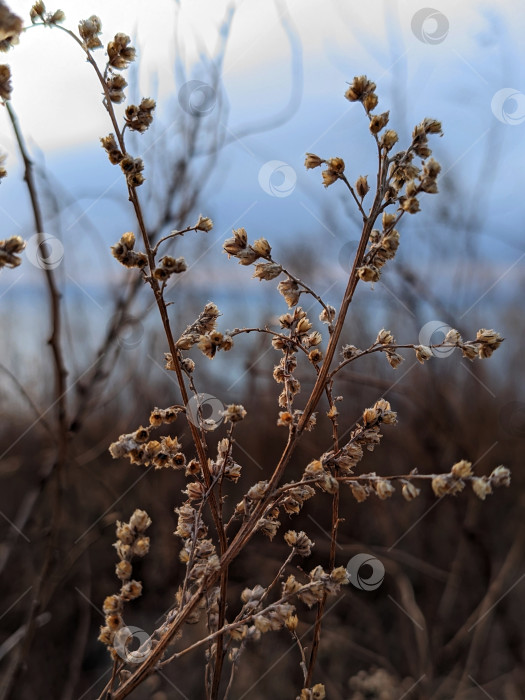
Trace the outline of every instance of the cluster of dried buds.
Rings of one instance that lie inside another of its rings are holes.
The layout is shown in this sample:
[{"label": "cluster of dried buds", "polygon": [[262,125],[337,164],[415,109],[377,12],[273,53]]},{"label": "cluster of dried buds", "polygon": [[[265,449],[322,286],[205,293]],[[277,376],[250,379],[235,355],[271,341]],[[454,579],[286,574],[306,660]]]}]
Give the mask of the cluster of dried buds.
[{"label": "cluster of dried buds", "polygon": [[[387,261],[395,256],[399,243],[399,233],[394,227],[404,211],[413,214],[420,210],[418,195],[422,193],[437,194],[437,177],[441,169],[440,164],[430,157],[432,153],[428,145],[428,135],[442,133],[441,123],[436,120],[426,118],[413,129],[411,145],[406,150],[397,152],[392,156],[387,155],[399,139],[395,130],[385,129],[389,122],[389,111],[378,114],[372,113],[378,103],[375,84],[365,76],[357,76],[344,95],[349,101],[362,103],[369,118],[370,131],[376,140],[385,165],[383,169],[383,180],[380,184],[383,203],[382,231],[374,229],[369,236],[369,248],[358,271],[360,279],[366,282],[379,281],[381,269]],[[342,179],[349,187],[356,200],[362,202],[370,190],[367,176],[359,175],[352,189],[345,175],[345,162],[339,157],[324,159],[312,153],[306,153],[305,168],[311,169],[326,165],[322,173],[325,188]],[[389,205],[397,205],[397,213],[389,213],[383,210]],[[415,155],[422,159],[421,166],[413,163]],[[365,212],[360,204],[362,216]]]},{"label": "cluster of dried buds", "polygon": [[133,557],[143,557],[149,552],[150,539],[144,534],[151,524],[151,520],[146,512],[136,509],[128,523],[117,521],[116,531],[117,539],[114,545],[120,561],[116,564],[116,575],[121,582],[120,591],[116,594],[106,597],[103,606],[105,617],[105,625],[100,628],[99,640],[106,646],[115,660],[118,653],[115,647],[115,637],[124,626],[122,614],[125,603],[139,597],[142,592],[142,585],[140,581],[132,580],[132,566],[131,561]]},{"label": "cluster of dried buds", "polygon": [[136,241],[134,233],[130,232],[126,232],[121,238],[118,243],[111,247],[112,254],[124,267],[144,269],[148,262],[148,259],[145,253],[134,251],[134,247]]},{"label": "cluster of dried buds", "polygon": [[142,133],[146,131],[153,121],[153,111],[156,106],[155,100],[151,98],[143,98],[139,105],[127,105],[125,112],[125,122],[128,129]]},{"label": "cluster of dried buds", "polygon": [[449,329],[442,342],[431,345],[416,344],[412,345],[398,345],[392,333],[388,330],[382,329],[379,333],[374,343],[366,350],[362,350],[351,344],[344,345],[341,352],[343,360],[337,369],[361,356],[377,351],[384,352],[390,365],[395,369],[404,361],[403,356],[395,350],[404,347],[413,350],[418,361],[422,364],[429,360],[439,353],[439,349],[448,348],[459,348],[462,352],[462,356],[472,361],[477,357],[483,359],[490,357],[495,350],[499,347],[504,340],[500,334],[493,330],[481,329],[477,331],[476,339],[471,341],[464,341],[457,329]]},{"label": "cluster of dried buds", "polygon": [[61,10],[57,10],[53,12],[47,12],[44,2],[38,1],[32,7],[30,11],[30,18],[32,23],[42,22],[49,25],[57,24],[63,22],[65,19],[65,13]]},{"label": "cluster of dried buds", "polygon": [[0,1],[0,52],[6,52],[15,45],[19,43],[19,38],[23,30],[23,22],[21,18],[10,10],[8,6],[2,1]]},{"label": "cluster of dried buds", "polygon": [[0,268],[5,267],[13,268],[19,266],[21,262],[19,255],[24,249],[26,244],[20,236],[16,235],[11,237],[8,239],[0,241]]},{"label": "cluster of dried buds", "polygon": [[208,303],[195,321],[187,327],[177,342],[176,345],[179,350],[188,350],[195,345],[209,358],[213,358],[218,350],[229,351],[233,346],[233,340],[229,334],[224,334],[216,330],[217,320],[220,314],[219,310],[214,303]]},{"label": "cluster of dried buds", "polygon": [[505,467],[501,465],[495,468],[489,476],[476,477],[473,473],[471,462],[462,459],[459,463],[454,464],[449,474],[439,475],[435,476],[432,480],[432,489],[437,497],[441,497],[445,495],[456,495],[464,489],[467,481],[470,481],[473,491],[481,500],[485,500],[486,496],[493,493],[493,487],[510,486],[510,471]]},{"label": "cluster of dried buds", "polygon": [[[0,98],[5,101],[10,100],[11,96],[12,89],[11,78],[11,71],[9,65],[5,64],[0,64]],[[3,167],[1,169],[3,172],[0,177],[5,177],[6,173]],[[2,163],[5,158],[5,154],[2,157]]]},{"label": "cluster of dried buds", "polygon": [[177,437],[162,436],[158,439],[151,439],[151,432],[165,424],[169,424],[175,421],[178,415],[186,410],[181,406],[173,406],[166,409],[155,408],[151,413],[148,427],[140,427],[132,433],[121,435],[118,440],[112,443],[109,449],[112,457],[116,459],[124,457],[129,459],[131,463],[148,467],[153,465],[155,469],[168,468],[179,470],[186,467],[186,458],[181,449],[181,445]]}]

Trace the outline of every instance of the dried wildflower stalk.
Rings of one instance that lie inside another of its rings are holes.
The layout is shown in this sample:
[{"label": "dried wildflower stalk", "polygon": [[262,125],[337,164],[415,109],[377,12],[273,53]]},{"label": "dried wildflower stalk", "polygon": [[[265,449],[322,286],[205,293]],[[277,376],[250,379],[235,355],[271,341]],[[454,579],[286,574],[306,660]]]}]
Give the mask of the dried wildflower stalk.
[{"label": "dried wildflower stalk", "polygon": [[[325,698],[324,685],[312,684],[325,601],[349,581],[345,568],[335,565],[340,483],[347,483],[358,503],[373,495],[383,500],[394,494],[394,483],[400,482],[404,499],[411,500],[420,493],[414,482],[430,480],[435,496],[456,495],[469,483],[482,500],[497,486],[509,485],[510,473],[503,465],[496,468],[489,477],[475,477],[467,460],[456,463],[447,474],[423,475],[414,470],[404,475],[353,474],[359,462],[381,442],[381,425],[396,424],[396,414],[384,398],[365,410],[361,420],[344,440],[339,430],[341,396],[334,396],[334,381],[347,364],[371,353],[383,352],[394,370],[402,361],[401,348],[410,348],[422,364],[432,358],[435,347],[458,347],[468,359],[489,357],[503,340],[495,331],[480,329],[474,341],[463,341],[458,331],[450,331],[440,345],[397,344],[391,332],[383,329],[366,351],[349,344],[340,349],[341,331],[358,282],[377,282],[385,264],[395,256],[401,238],[396,227],[404,215],[418,213],[422,193],[435,194],[440,165],[430,156],[429,136],[442,133],[440,122],[427,118],[415,127],[408,148],[394,152],[399,135],[388,127],[389,112],[375,113],[378,102],[374,84],[364,76],[354,78],[344,97],[363,106],[379,160],[371,202],[364,203],[371,190],[367,176],[360,175],[352,186],[343,159],[307,154],[305,164],[309,170],[324,166],[322,177],[325,188],[343,182],[364,220],[359,245],[339,310],[329,305],[308,285],[272,257],[271,244],[263,237],[250,243],[245,228],[236,229],[224,245],[224,251],[244,266],[254,265],[254,277],[262,281],[275,281],[290,310],[279,317],[279,329],[246,328],[218,331],[219,310],[211,301],[177,338],[171,328],[164,296],[172,276],[186,271],[185,259],[168,255],[158,258],[160,247],[191,231],[209,232],[213,225],[209,218],[200,216],[196,224],[173,232],[152,246],[137,191],[145,179],[143,161],[126,151],[125,129],[144,133],[152,124],[155,104],[149,97],[125,108],[124,125],[120,127],[113,105],[124,102],[126,82],[121,73],[136,56],[128,36],[119,32],[107,46],[107,61],[101,70],[92,52],[101,47],[101,19],[93,16],[79,24],[79,35],[58,25],[64,18],[61,12],[48,13],[40,1],[30,11],[33,23],[57,27],[71,36],[82,49],[100,81],[114,132],[100,139],[111,163],[121,169],[139,225],[143,249],[138,251],[135,235],[127,231],[111,249],[115,258],[151,285],[167,339],[166,368],[176,373],[182,404],[152,410],[148,425],[122,436],[110,446],[111,454],[147,468],[183,470],[187,479],[185,502],[174,507],[178,518],[175,535],[182,540],[180,559],[187,567],[173,606],[151,637],[151,649],[141,664],[129,664],[115,649],[115,638],[123,627],[122,602],[140,593],[139,584],[131,581],[130,555],[146,553],[146,543],[136,549],[150,518],[137,510],[129,524],[117,524],[118,574],[123,583],[121,591],[105,600],[106,623],[100,634],[114,661],[113,675],[100,697],[125,698],[152,673],[198,647],[206,646],[205,693],[213,700],[219,696],[224,661],[227,657],[232,667],[225,697],[232,687],[235,671],[248,641],[257,641],[265,632],[287,629],[299,647],[304,678],[299,700]],[[203,418],[201,398],[193,376],[195,362],[184,354],[195,346],[209,359],[232,348],[234,337],[252,332],[267,334],[281,358],[272,375],[282,386],[277,423],[287,430],[287,443],[269,478],[251,485],[226,521],[223,496],[228,481],[237,482],[243,474],[235,455],[235,426],[247,417],[244,407],[231,403],[221,412],[227,429],[213,453],[207,439],[219,422]],[[226,619],[228,568],[258,530],[271,539],[278,533],[281,516],[298,514],[317,489],[332,495],[332,530],[328,565],[297,576],[285,571],[296,556],[308,557],[314,544],[305,533],[290,530],[283,535],[291,551],[271,582],[242,591],[240,611],[232,622]],[[318,404],[325,393],[332,430],[332,447],[306,465],[300,482],[281,483],[287,467],[304,432],[316,429]],[[296,632],[299,619],[296,604],[318,605],[311,651],[308,660]],[[208,635],[178,652],[167,648],[181,636],[183,623],[196,623],[205,613]],[[295,406],[301,386],[295,374],[300,357],[315,371],[315,384],[302,409]],[[298,304],[302,295],[312,296],[321,307],[319,320],[328,327],[328,342],[323,350],[323,337]],[[184,417],[194,444],[185,447],[177,436],[155,434]],[[210,533],[206,515],[209,508],[215,532]],[[333,366],[338,349],[343,359]],[[228,535],[233,524],[239,525],[235,534]],[[141,528],[132,523],[141,518]]]}]

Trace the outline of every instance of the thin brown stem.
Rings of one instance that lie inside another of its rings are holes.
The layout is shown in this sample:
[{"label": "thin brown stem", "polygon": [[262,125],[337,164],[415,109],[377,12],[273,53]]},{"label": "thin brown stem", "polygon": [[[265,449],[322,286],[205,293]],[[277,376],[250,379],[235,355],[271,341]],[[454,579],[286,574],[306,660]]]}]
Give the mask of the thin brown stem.
[{"label": "thin brown stem", "polygon": [[[43,588],[47,581],[54,564],[53,560],[58,542],[62,512],[62,476],[67,461],[68,439],[68,427],[66,397],[67,389],[67,372],[61,346],[61,297],[56,281],[54,270],[48,265],[43,265],[49,300],[51,333],[48,341],[52,354],[54,377],[54,398],[57,435],[57,452],[53,472],[55,489],[52,521],[44,560],[34,590],[31,606],[25,628],[25,634],[14,655],[4,677],[0,692],[1,700],[9,697],[14,683],[26,656],[29,652],[36,629],[35,620],[43,610]],[[15,113],[9,100],[4,103],[13,128],[19,151],[24,164],[24,178],[29,193],[39,249],[45,245],[43,217],[37,192],[32,163]]]}]

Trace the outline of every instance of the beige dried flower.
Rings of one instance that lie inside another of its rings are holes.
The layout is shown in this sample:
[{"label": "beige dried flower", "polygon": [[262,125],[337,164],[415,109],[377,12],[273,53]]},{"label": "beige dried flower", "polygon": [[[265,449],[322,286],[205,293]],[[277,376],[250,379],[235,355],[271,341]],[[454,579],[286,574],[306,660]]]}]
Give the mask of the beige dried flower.
[{"label": "beige dried flower", "polygon": [[336,309],[332,306],[328,305],[322,311],[319,316],[319,320],[324,323],[328,324],[332,323],[335,318],[336,313]]},{"label": "beige dried flower", "polygon": [[102,145],[104,149],[108,155],[109,159],[112,164],[119,164],[124,157],[122,153],[117,144],[114,134],[109,134],[109,135],[100,139]]},{"label": "beige dried flower", "polygon": [[195,227],[196,229],[201,231],[208,232],[213,229],[213,221],[209,217],[205,217],[199,214],[199,218]]},{"label": "beige dried flower", "polygon": [[483,359],[490,357],[495,350],[500,346],[504,339],[500,334],[493,330],[481,329],[477,331],[476,342],[478,345],[478,351],[479,357]]},{"label": "beige dried flower", "polygon": [[396,343],[393,335],[390,331],[385,329],[381,329],[378,334],[375,343],[376,344],[388,345]]},{"label": "beige dried flower", "polygon": [[375,265],[371,264],[360,266],[357,271],[360,279],[365,282],[377,282],[380,278],[380,271]]},{"label": "beige dried flower", "polygon": [[140,105],[127,105],[125,112],[125,122],[128,129],[142,133],[146,131],[153,121],[153,112],[156,106],[155,100],[151,98],[143,98]]},{"label": "beige dried flower", "polygon": [[260,257],[268,258],[271,254],[271,247],[268,241],[264,238],[260,238],[255,241],[252,245],[252,247]]},{"label": "beige dried flower", "polygon": [[306,169],[312,169],[320,166],[325,161],[316,155],[311,153],[306,153],[305,163],[304,164]]},{"label": "beige dried flower", "polygon": [[99,36],[102,30],[102,26],[100,18],[94,14],[86,20],[79,21],[79,32],[80,36],[84,42],[85,47],[90,50],[96,49],[102,47],[102,43],[100,40]]},{"label": "beige dried flower", "polygon": [[289,530],[284,536],[286,543],[291,547],[295,549],[299,556],[304,557],[310,556],[312,548],[315,544],[309,539],[304,531],[297,532],[294,530]]},{"label": "beige dried flower", "polygon": [[503,486],[510,487],[511,475],[510,470],[502,465],[500,465],[494,469],[490,475],[489,479],[492,486],[498,487]]},{"label": "beige dried flower", "polygon": [[371,81],[364,75],[354,77],[353,81],[345,93],[346,99],[350,101],[363,101],[368,95],[373,95],[377,85]]},{"label": "beige dried flower", "polygon": [[278,285],[278,290],[282,295],[287,303],[288,307],[294,307],[299,301],[301,292],[298,285],[295,281],[291,279],[280,281]]},{"label": "beige dried flower", "polygon": [[407,501],[411,501],[417,497],[420,493],[420,489],[414,486],[415,485],[411,482],[408,481],[403,484],[402,491],[403,496]]},{"label": "beige dried flower", "polygon": [[360,176],[357,180],[355,184],[355,188],[358,195],[362,200],[369,191],[370,187],[367,181],[367,176]]},{"label": "beige dried flower", "polygon": [[3,63],[0,67],[0,98],[3,100],[10,100],[11,98],[12,87],[11,82],[11,71],[9,66]]},{"label": "beige dried flower", "polygon": [[109,76],[106,80],[106,84],[109,97],[111,102],[119,104],[125,100],[124,90],[127,86],[127,82],[122,75],[118,74]]},{"label": "beige dried flower", "polygon": [[19,43],[19,38],[23,30],[23,21],[18,15],[14,14],[4,2],[0,0],[0,52],[6,52],[15,45]]},{"label": "beige dried flower", "polygon": [[243,420],[247,414],[247,412],[242,405],[230,404],[221,413],[224,418],[225,422],[230,422],[234,423]]},{"label": "beige dried flower", "polygon": [[260,281],[265,280],[269,281],[276,278],[281,274],[282,270],[281,266],[275,263],[258,263],[255,267],[255,271],[253,275],[254,278],[258,278]]},{"label": "beige dried flower", "polygon": [[390,151],[397,142],[398,138],[396,131],[392,130],[388,130],[382,135],[381,142],[381,146],[387,150],[385,151]]},{"label": "beige dried flower", "polygon": [[461,479],[466,478],[472,475],[472,463],[466,460],[461,460],[453,465],[451,472],[454,477]]},{"label": "beige dried flower", "polygon": [[486,496],[492,494],[492,487],[490,482],[485,475],[481,477],[475,477],[471,480],[472,486],[474,492],[481,500],[485,500]]},{"label": "beige dried flower", "polygon": [[392,496],[395,490],[390,481],[385,479],[381,479],[374,482],[375,491],[378,497],[382,500],[384,500]]},{"label": "beige dried flower", "polygon": [[136,51],[130,44],[131,40],[130,37],[123,33],[117,33],[114,38],[114,40],[109,42],[107,48],[108,60],[108,64],[113,68],[120,70],[127,68],[130,62],[134,61],[136,56]]},{"label": "beige dried flower", "polygon": [[326,696],[325,688],[323,684],[317,684],[310,689],[306,689],[301,690],[301,694],[297,698],[297,700],[325,700]]},{"label": "beige dried flower", "polygon": [[389,112],[387,111],[383,113],[378,115],[371,115],[369,127],[372,134],[376,134],[384,128],[388,124],[389,118]]},{"label": "beige dried flower", "polygon": [[21,263],[21,259],[19,255],[25,248],[26,245],[23,239],[19,236],[12,236],[11,238],[0,241],[0,268],[5,267],[13,268],[19,266]]},{"label": "beige dried flower", "polygon": [[430,347],[422,345],[415,345],[414,348],[417,360],[422,364],[434,356]]}]

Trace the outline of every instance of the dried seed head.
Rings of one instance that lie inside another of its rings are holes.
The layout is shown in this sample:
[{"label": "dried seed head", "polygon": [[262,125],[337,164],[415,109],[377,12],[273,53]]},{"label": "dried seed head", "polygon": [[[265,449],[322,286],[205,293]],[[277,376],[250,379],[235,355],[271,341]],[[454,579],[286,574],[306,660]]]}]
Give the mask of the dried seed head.
[{"label": "dried seed head", "polygon": [[367,264],[358,268],[358,275],[361,280],[365,282],[377,282],[380,277],[380,271],[375,265],[371,264]]},{"label": "dried seed head", "polygon": [[388,124],[389,118],[389,113],[388,111],[378,115],[371,115],[369,127],[372,134],[376,134],[384,128]]},{"label": "dried seed head", "polygon": [[509,469],[501,465],[493,470],[489,477],[491,485],[497,487],[504,486],[509,487],[511,479],[511,473]]},{"label": "dried seed head", "polygon": [[355,188],[358,195],[362,200],[366,195],[369,192],[370,188],[367,181],[367,176],[360,176],[357,180],[355,184]]},{"label": "dried seed head", "polygon": [[268,241],[264,238],[257,239],[252,245],[252,248],[257,252],[260,257],[268,258],[271,254],[271,247]]},{"label": "dried seed head", "polygon": [[491,484],[487,477],[483,476],[484,477],[474,477],[472,480],[472,487],[474,492],[481,500],[485,500],[486,496],[492,494],[492,489]]},{"label": "dried seed head", "polygon": [[12,12],[6,4],[2,1],[0,4],[0,52],[6,52],[15,45],[19,43],[19,37],[23,30],[23,22],[21,18]]},{"label": "dried seed head", "polygon": [[411,501],[416,498],[420,494],[420,490],[411,483],[413,482],[405,482],[402,488],[402,494],[406,501]]},{"label": "dried seed head", "polygon": [[472,463],[466,460],[461,460],[453,465],[451,472],[454,477],[460,479],[468,477],[472,475]]},{"label": "dried seed head", "polygon": [[221,413],[224,418],[225,422],[230,422],[234,423],[243,420],[247,414],[247,413],[243,406],[235,404],[230,404]]},{"label": "dried seed head", "polygon": [[389,151],[391,150],[398,140],[398,136],[395,130],[388,130],[383,134],[380,142],[382,147]]},{"label": "dried seed head", "polygon": [[140,596],[142,592],[142,586],[141,582],[135,580],[131,580],[123,584],[121,588],[120,595],[124,601],[129,601],[134,599]]},{"label": "dried seed head", "polygon": [[19,266],[21,263],[21,258],[17,255],[24,250],[26,244],[20,236],[12,236],[11,238],[0,241],[0,268],[5,267],[13,268]]},{"label": "dried seed head", "polygon": [[286,543],[291,547],[295,549],[299,556],[305,557],[310,556],[312,548],[315,544],[309,539],[303,530],[298,533],[294,530],[289,530],[284,536]]},{"label": "dried seed head", "polygon": [[115,572],[117,576],[120,580],[127,581],[131,576],[132,570],[132,566],[130,562],[125,560],[122,560],[117,563]]},{"label": "dried seed head", "polygon": [[322,360],[323,356],[323,355],[322,351],[317,348],[311,350],[308,356],[309,360],[312,364],[316,364],[320,362]]},{"label": "dried seed head", "polygon": [[353,81],[345,93],[345,97],[350,101],[362,101],[366,95],[374,93],[377,86],[364,75],[354,77]]},{"label": "dried seed head", "polygon": [[432,351],[430,347],[422,345],[417,345],[414,347],[416,358],[421,364],[433,357]]},{"label": "dried seed head", "polygon": [[275,263],[258,263],[255,267],[255,271],[253,275],[254,278],[258,278],[260,281],[265,280],[269,281],[276,278],[281,274],[282,270],[281,266]]},{"label": "dried seed head", "polygon": [[123,33],[117,33],[114,38],[114,40],[109,42],[107,48],[108,60],[108,64],[113,68],[120,70],[127,68],[130,62],[134,61],[136,56],[136,51],[130,44],[131,40],[130,37]]},{"label": "dried seed head", "polygon": [[395,490],[390,481],[385,479],[381,479],[374,482],[375,491],[378,497],[382,500],[384,500],[392,496]]},{"label": "dried seed head", "polygon": [[102,26],[100,18],[95,15],[93,15],[86,20],[80,21],[78,29],[80,36],[82,39],[86,48],[92,50],[102,47],[102,43],[100,40],[99,36],[102,30]]},{"label": "dried seed head", "polygon": [[196,225],[196,229],[201,231],[208,232],[213,229],[213,221],[208,217],[204,217],[200,214],[198,221]]},{"label": "dried seed head", "polygon": [[329,324],[335,319],[336,310],[333,306],[328,305],[322,311],[319,316],[319,320],[324,323]]},{"label": "dried seed head", "polygon": [[305,163],[304,164],[306,169],[312,169],[318,167],[326,161],[320,158],[316,155],[311,153],[306,153]]},{"label": "dried seed head", "polygon": [[301,293],[299,287],[296,282],[290,279],[279,282],[278,286],[278,290],[285,299],[289,308],[296,306],[299,301]]},{"label": "dried seed head", "polygon": [[350,487],[353,495],[357,502],[361,503],[365,501],[368,497],[368,493],[367,488],[356,481],[354,482],[350,482]]},{"label": "dried seed head", "polygon": [[[11,75],[10,66],[3,64],[5,65],[0,65],[0,98],[4,100],[9,100],[11,97],[12,88],[11,81]],[[1,34],[1,27],[0,32]]]},{"label": "dried seed head", "polygon": [[130,527],[137,533],[142,533],[146,531],[150,526],[152,522],[145,510],[136,509],[132,515],[129,522]]},{"label": "dried seed head", "polygon": [[153,121],[153,112],[156,106],[155,101],[151,98],[143,98],[139,106],[133,105],[127,105],[125,112],[125,122],[128,129],[142,133],[146,131]]}]

